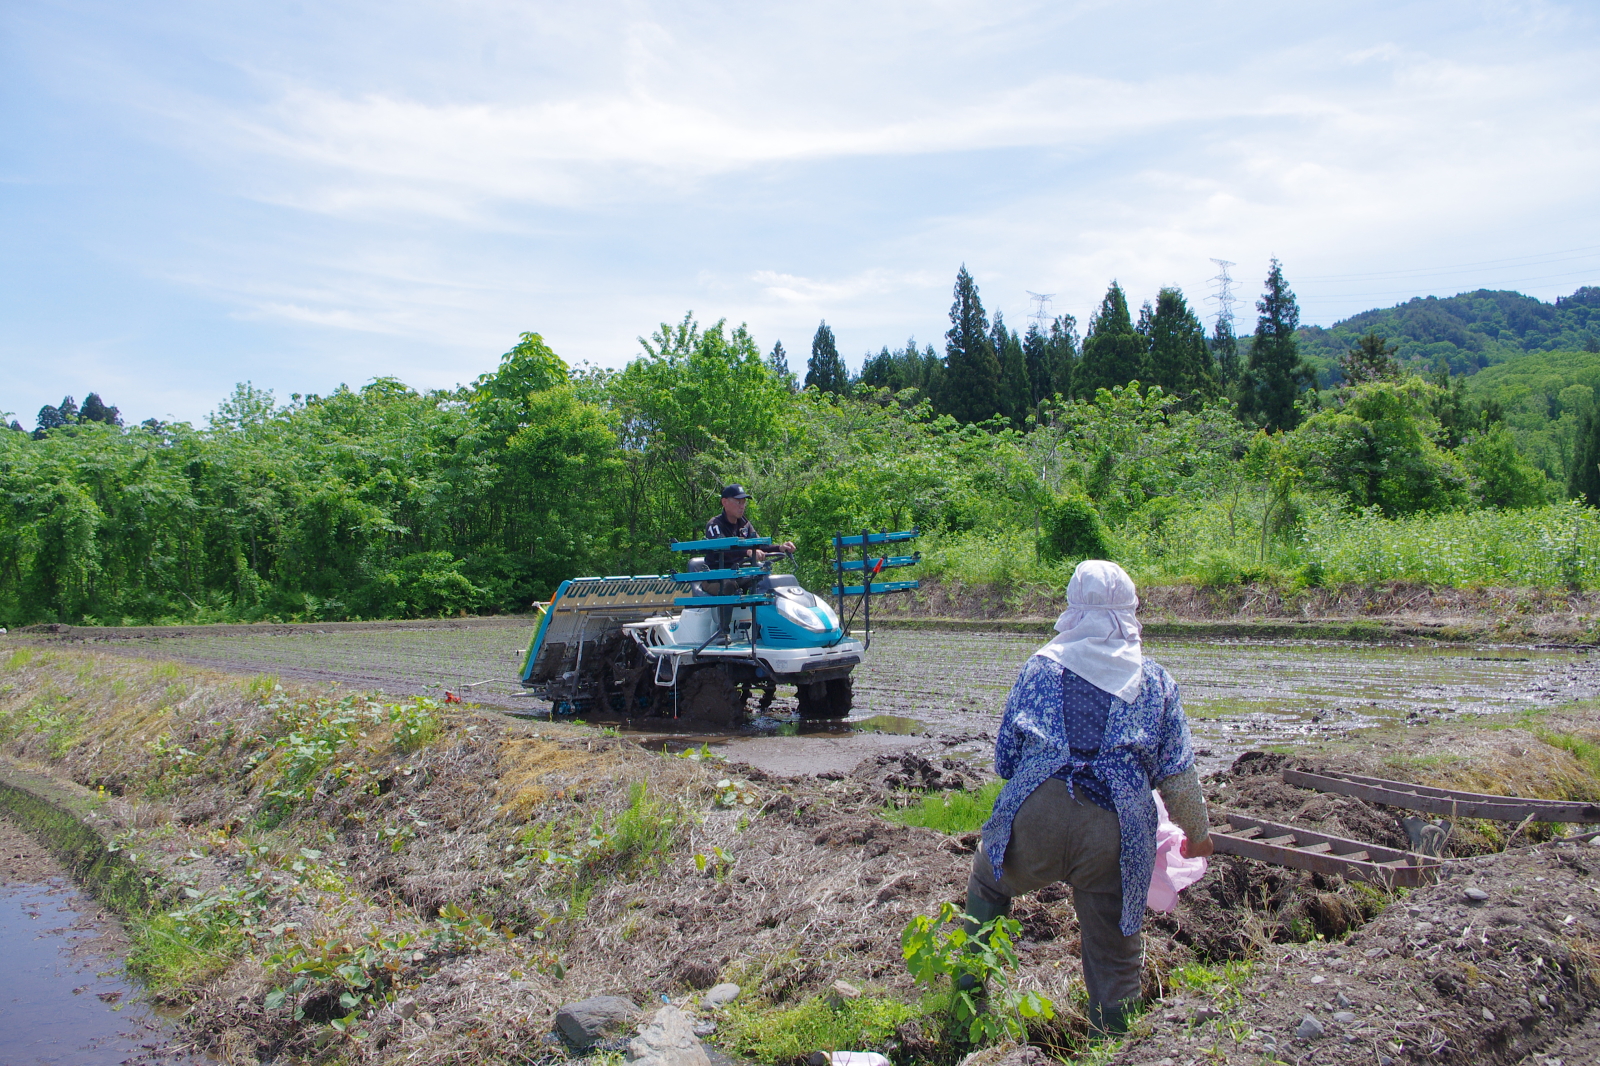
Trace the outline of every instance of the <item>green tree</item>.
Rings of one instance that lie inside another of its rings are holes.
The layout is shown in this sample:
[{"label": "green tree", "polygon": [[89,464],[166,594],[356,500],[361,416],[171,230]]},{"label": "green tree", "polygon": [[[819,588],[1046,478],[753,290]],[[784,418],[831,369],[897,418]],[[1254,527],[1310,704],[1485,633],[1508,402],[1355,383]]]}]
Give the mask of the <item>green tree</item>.
[{"label": "green tree", "polygon": [[1341,493],[1353,509],[1376,507],[1387,517],[1459,507],[1467,501],[1467,475],[1455,457],[1434,443],[1440,429],[1431,409],[1440,389],[1418,378],[1409,378],[1399,382],[1375,381],[1351,389],[1342,405],[1315,413],[1294,435],[1300,462],[1312,482]]},{"label": "green tree", "polygon": [[1099,389],[1117,388],[1142,378],[1145,373],[1145,339],[1136,331],[1130,316],[1125,295],[1119,284],[1113,281],[1100,306],[1090,320],[1088,331],[1083,343],[1083,355],[1073,373],[1073,394],[1080,397],[1092,398]]},{"label": "green tree", "polygon": [[1022,342],[1025,369],[1028,382],[1030,406],[1036,410],[1040,402],[1053,396],[1050,368],[1050,344],[1048,334],[1040,328],[1037,322],[1030,322]]},{"label": "green tree", "polygon": [[834,333],[823,320],[814,334],[804,385],[808,388],[814,387],[823,392],[835,394],[844,394],[848,392],[849,378],[845,365],[837,350]]},{"label": "green tree", "polygon": [[1548,479],[1518,451],[1510,430],[1502,423],[1496,423],[1485,432],[1466,442],[1458,451],[1470,480],[1470,489],[1473,499],[1482,507],[1515,509],[1539,506],[1546,502]]},{"label": "green tree", "polygon": [[1001,368],[1000,385],[1000,413],[1010,419],[1014,425],[1021,425],[1032,407],[1032,391],[1022,343],[1015,332],[1005,326],[1002,313],[997,310],[993,318],[992,343]]},{"label": "green tree", "polygon": [[1600,507],[1600,411],[1592,410],[1583,417],[1574,445],[1567,488],[1567,497],[1581,500],[1590,507]]},{"label": "green tree", "polygon": [[1214,363],[1219,384],[1224,393],[1232,394],[1237,391],[1242,374],[1239,358],[1238,342],[1229,319],[1219,317],[1209,342],[1209,348]]},{"label": "green tree", "polygon": [[1052,323],[1047,347],[1050,378],[1050,388],[1045,398],[1057,396],[1069,398],[1077,395],[1074,376],[1079,359],[1079,343],[1074,315],[1057,316]]},{"label": "green tree", "polygon": [[772,373],[792,391],[796,390],[797,384],[795,376],[789,368],[786,351],[780,339],[774,345],[772,352],[767,356],[766,363]]},{"label": "green tree", "polygon": [[1001,369],[989,331],[989,323],[975,284],[963,263],[958,273],[954,289],[954,300],[949,313],[951,326],[946,335],[945,381],[940,407],[960,421],[969,423],[987,420],[1000,412]]},{"label": "green tree", "polygon": [[1160,385],[1167,393],[1181,397],[1195,395],[1210,397],[1217,395],[1217,383],[1203,327],[1178,288],[1164,287],[1159,292],[1156,304],[1147,326],[1149,383]]},{"label": "green tree", "polygon": [[1284,277],[1280,262],[1273,258],[1265,286],[1265,291],[1257,306],[1259,317],[1239,396],[1241,412],[1257,424],[1273,431],[1293,428],[1301,419],[1295,403],[1301,391],[1315,382],[1314,371],[1300,359],[1295,333],[1299,326],[1298,304]]},{"label": "green tree", "polygon": [[1340,359],[1339,365],[1346,382],[1351,385],[1357,385],[1376,380],[1397,380],[1401,375],[1401,369],[1395,355],[1398,351],[1398,345],[1389,344],[1386,339],[1374,330],[1368,330]]}]

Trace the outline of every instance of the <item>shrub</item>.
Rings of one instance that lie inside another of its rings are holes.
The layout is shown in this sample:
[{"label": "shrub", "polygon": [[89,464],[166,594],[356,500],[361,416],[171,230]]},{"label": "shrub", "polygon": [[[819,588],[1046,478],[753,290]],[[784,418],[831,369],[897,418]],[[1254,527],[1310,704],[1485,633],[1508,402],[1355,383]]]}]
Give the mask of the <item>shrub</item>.
[{"label": "shrub", "polygon": [[1092,502],[1081,496],[1063,496],[1042,507],[1040,518],[1041,531],[1037,550],[1041,559],[1052,562],[1068,559],[1109,558],[1113,552],[1108,534]]}]

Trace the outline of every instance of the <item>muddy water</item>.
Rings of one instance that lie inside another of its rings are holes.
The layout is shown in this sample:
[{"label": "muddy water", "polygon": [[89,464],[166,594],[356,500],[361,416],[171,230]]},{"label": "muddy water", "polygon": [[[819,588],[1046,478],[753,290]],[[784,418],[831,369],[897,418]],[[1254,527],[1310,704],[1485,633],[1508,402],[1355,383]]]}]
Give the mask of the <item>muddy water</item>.
[{"label": "muddy water", "polygon": [[[1459,714],[1510,712],[1600,695],[1600,661],[1587,651],[1360,644],[1336,642],[1214,640],[1202,642],[1150,642],[1144,649],[1178,679],[1204,769],[1214,769],[1250,747],[1293,742],[1317,735],[1397,721],[1435,720]],[[897,715],[919,719],[934,737],[993,732],[1016,672],[1043,641],[1039,636],[894,630],[876,634],[869,655],[856,675],[856,716]],[[987,745],[976,740],[955,745],[964,755],[985,758]]]},{"label": "muddy water", "polygon": [[127,947],[119,927],[69,881],[40,846],[5,819],[0,819],[0,1063],[4,1066],[108,1066],[125,1063],[164,1063],[170,1066],[194,1066],[198,1061],[170,1042],[170,1027],[145,1004],[123,972],[119,954]]},{"label": "muddy water", "polygon": [[[1600,664],[1590,652],[1452,646],[1215,639],[1206,641],[1153,641],[1147,648],[1180,682],[1204,768],[1216,768],[1249,747],[1294,742],[1308,737],[1398,720],[1417,720],[1464,713],[1511,712],[1600,694]],[[932,745],[983,760],[1007,692],[1022,663],[1044,641],[1042,635],[880,629],[855,677],[854,731],[806,732],[794,718],[794,701],[780,696],[770,717],[757,721],[747,737],[701,737],[774,771],[801,772],[848,769],[868,753]],[[180,660],[232,670],[260,671],[398,693],[464,691],[472,702],[527,712],[547,710],[542,702],[517,697],[516,675],[531,630],[511,624],[504,628],[393,630],[204,635],[96,644],[97,648]],[[665,738],[676,747],[690,739],[681,734]]]}]

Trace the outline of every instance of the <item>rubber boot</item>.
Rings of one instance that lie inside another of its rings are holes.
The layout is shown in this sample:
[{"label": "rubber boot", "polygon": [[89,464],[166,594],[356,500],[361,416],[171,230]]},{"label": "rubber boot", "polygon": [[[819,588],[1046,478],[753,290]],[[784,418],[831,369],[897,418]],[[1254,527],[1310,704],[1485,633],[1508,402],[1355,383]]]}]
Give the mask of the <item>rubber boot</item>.
[{"label": "rubber boot", "polygon": [[1132,1004],[1128,1003],[1109,1004],[1091,1003],[1089,1007],[1089,1018],[1091,1035],[1099,1037],[1114,1037],[1126,1034],[1129,1027],[1129,1016]]},{"label": "rubber boot", "polygon": [[[967,917],[964,926],[969,938],[977,938],[980,928],[996,918],[1008,916],[1012,905],[1011,897],[997,897],[1001,902],[969,887],[966,904]],[[979,987],[979,980],[973,974],[962,974],[955,983],[958,991],[971,991]]]}]

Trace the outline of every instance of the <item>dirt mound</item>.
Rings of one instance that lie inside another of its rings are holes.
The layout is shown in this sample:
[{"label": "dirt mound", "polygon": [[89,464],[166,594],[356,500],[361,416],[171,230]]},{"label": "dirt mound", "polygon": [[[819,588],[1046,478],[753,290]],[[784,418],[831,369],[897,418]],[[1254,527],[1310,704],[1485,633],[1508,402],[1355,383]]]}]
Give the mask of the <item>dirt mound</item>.
[{"label": "dirt mound", "polygon": [[1245,752],[1226,770],[1210,778],[1208,794],[1214,826],[1227,826],[1226,813],[1233,811],[1270,821],[1300,826],[1325,833],[1399,849],[1410,848],[1409,839],[1396,813],[1355,798],[1317,792],[1283,783],[1282,771],[1291,768],[1317,772],[1333,769],[1325,759],[1291,757],[1267,752]]},{"label": "dirt mound", "polygon": [[1188,1061],[1208,1046],[1223,1054],[1216,1061],[1266,1054],[1278,1060],[1324,1064],[1423,1061],[1453,1063],[1511,1063],[1565,1040],[1581,1047],[1590,1036],[1566,1032],[1600,1001],[1596,966],[1600,959],[1600,849],[1563,842],[1454,862],[1439,884],[1420,889],[1342,942],[1266,949],[1250,980],[1205,996],[1191,993],[1156,1003],[1114,1062]]}]

